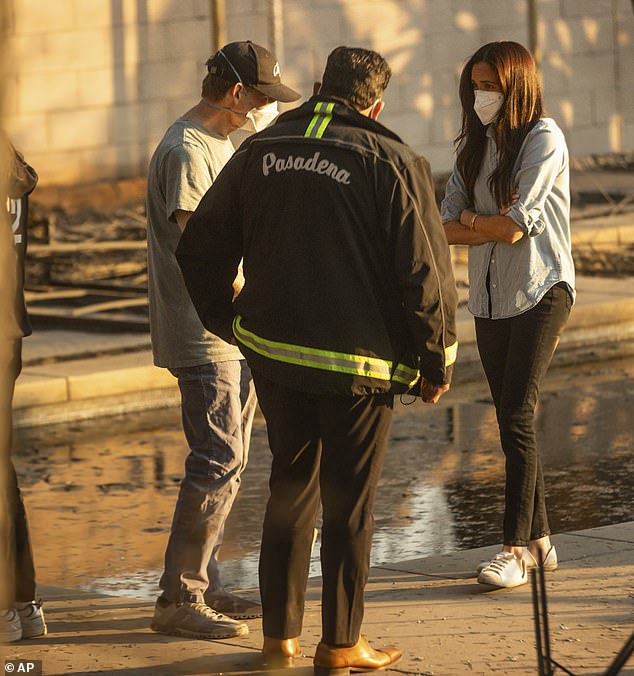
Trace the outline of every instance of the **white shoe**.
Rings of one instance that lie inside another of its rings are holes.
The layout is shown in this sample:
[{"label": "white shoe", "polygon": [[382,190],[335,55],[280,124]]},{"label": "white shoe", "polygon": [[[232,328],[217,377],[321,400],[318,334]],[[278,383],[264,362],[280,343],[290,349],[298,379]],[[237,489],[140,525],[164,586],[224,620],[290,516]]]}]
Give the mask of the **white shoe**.
[{"label": "white shoe", "polygon": [[[548,551],[543,563],[544,563],[544,571],[552,571],[557,570],[558,566],[557,552],[553,544]],[[538,567],[538,562],[530,552],[528,548],[524,548],[522,557],[526,565],[526,569],[529,570]],[[489,565],[490,561],[483,561],[477,565],[476,570],[477,575],[487,566]]]},{"label": "white shoe", "polygon": [[490,585],[503,588],[509,588],[521,585],[527,583],[528,578],[525,561],[517,558],[511,552],[500,552],[494,557],[484,569],[482,569],[477,579],[478,583]]},{"label": "white shoe", "polygon": [[0,644],[13,643],[21,640],[22,636],[22,627],[19,614],[15,609],[12,608],[8,610],[0,610]]},{"label": "white shoe", "polygon": [[[558,569],[558,562],[556,550],[553,544],[548,551],[543,561],[543,569],[546,571],[553,571]],[[534,568],[538,568],[538,562],[528,549],[526,549],[523,554],[523,560],[525,561],[527,570]]]},{"label": "white shoe", "polygon": [[27,639],[46,635],[47,629],[42,608],[42,600],[34,601],[29,602],[15,602],[15,608],[19,616],[22,628],[22,638]]}]

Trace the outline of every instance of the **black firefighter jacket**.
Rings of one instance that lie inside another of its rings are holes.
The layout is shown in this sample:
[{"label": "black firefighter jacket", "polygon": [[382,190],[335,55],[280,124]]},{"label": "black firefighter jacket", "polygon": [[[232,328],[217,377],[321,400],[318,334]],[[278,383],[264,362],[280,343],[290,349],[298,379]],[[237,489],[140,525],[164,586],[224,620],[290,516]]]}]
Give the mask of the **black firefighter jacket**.
[{"label": "black firefighter jacket", "polygon": [[[361,115],[343,101],[316,96],[297,109],[281,115],[273,126],[247,140],[229,161],[188,222],[175,253],[188,290],[203,325],[214,334],[237,342],[251,367],[273,381],[291,388],[316,394],[347,395],[416,391],[419,374],[437,384],[449,383],[457,349],[455,319],[457,298],[448,245],[436,206],[429,164],[380,124]],[[242,258],[246,283],[238,297],[232,301],[232,284]]]}]

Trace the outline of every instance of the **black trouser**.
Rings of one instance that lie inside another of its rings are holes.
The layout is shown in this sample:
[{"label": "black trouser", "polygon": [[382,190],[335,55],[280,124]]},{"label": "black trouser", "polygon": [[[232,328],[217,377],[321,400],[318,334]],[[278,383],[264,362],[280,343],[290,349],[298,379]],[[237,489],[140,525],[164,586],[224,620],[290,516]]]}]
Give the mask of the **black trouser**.
[{"label": "black trouser", "polygon": [[570,312],[572,300],[564,284],[558,284],[550,289],[533,309],[514,317],[496,320],[476,318],[475,323],[478,348],[495,406],[502,448],[506,458],[505,512],[503,527],[503,544],[510,546],[526,546],[528,542],[550,534],[546,509],[542,465],[536,442],[534,420],[540,384],[547,371]]},{"label": "black trouser", "polygon": [[0,609],[6,608],[15,601],[32,601],[35,597],[35,575],[26,514],[15,471],[11,458],[12,429],[12,419],[11,406],[15,382],[21,370],[21,349],[22,339],[11,341],[10,351],[10,363],[3,369],[0,402],[0,432],[2,436],[2,443],[6,447],[1,449],[0,458],[7,463],[7,489],[8,493],[6,502],[9,512],[8,534],[2,544],[2,567],[6,574],[7,585],[3,591],[7,596],[0,600]]},{"label": "black trouser", "polygon": [[273,457],[270,481],[270,495],[265,514],[260,559],[260,586],[263,609],[263,631],[265,636],[281,639],[297,637],[301,633],[312,540],[321,498],[323,517],[321,560],[323,578],[322,601],[322,640],[330,646],[352,646],[358,642],[364,609],[363,594],[368,575],[373,526],[373,503],[383,464],[393,409],[393,395],[341,397],[309,395],[274,383],[257,372],[253,373],[259,403],[267,423],[269,442]]}]

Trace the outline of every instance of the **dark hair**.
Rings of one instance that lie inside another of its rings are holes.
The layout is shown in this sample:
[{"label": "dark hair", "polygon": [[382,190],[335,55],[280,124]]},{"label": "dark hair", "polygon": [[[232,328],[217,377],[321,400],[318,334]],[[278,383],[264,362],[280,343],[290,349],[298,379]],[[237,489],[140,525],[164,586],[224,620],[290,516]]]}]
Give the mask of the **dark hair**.
[{"label": "dark hair", "polygon": [[236,84],[235,80],[231,81],[224,79],[224,78],[213,73],[207,73],[202,83],[202,89],[201,96],[208,99],[213,102],[217,102],[221,100],[232,87]]},{"label": "dark hair", "polygon": [[333,96],[347,100],[356,110],[365,110],[377,100],[381,98],[389,82],[391,75],[391,70],[385,59],[375,51],[358,48],[352,48],[341,46],[333,50],[328,57],[322,80],[320,93],[325,96]]},{"label": "dark hair", "polygon": [[534,59],[528,50],[518,43],[510,41],[489,42],[476,51],[463,68],[460,80],[459,93],[462,106],[462,127],[456,141],[458,147],[457,166],[465,182],[468,197],[473,205],[475,183],[482,164],[486,140],[486,128],[480,121],[473,109],[475,97],[472,82],[472,67],[478,63],[486,63],[496,71],[504,100],[496,122],[497,138],[499,157],[497,167],[488,178],[488,183],[499,207],[507,206],[515,187],[511,184],[513,167],[524,139],[544,114],[540,79]]}]

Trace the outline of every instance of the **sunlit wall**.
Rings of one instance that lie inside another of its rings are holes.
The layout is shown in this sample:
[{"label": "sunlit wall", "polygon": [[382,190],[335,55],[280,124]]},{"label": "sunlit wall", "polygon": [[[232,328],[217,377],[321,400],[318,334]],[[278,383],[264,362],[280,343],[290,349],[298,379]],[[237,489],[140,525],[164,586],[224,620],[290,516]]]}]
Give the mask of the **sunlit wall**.
[{"label": "sunlit wall", "polygon": [[[197,99],[205,62],[212,49],[211,0],[14,0],[11,44],[15,51],[12,73],[8,79],[7,124],[14,139],[41,174],[41,185],[67,184],[103,178],[143,176],[150,153],[169,123]],[[480,44],[497,39],[513,39],[528,45],[528,0],[258,0],[231,0],[226,2],[226,40],[251,39],[269,46],[276,42],[286,81],[308,97],[330,50],[340,44],[367,46],[379,50],[389,59],[395,75],[386,95],[387,106],[382,120],[430,160],[435,171],[446,171],[452,163],[452,142],[458,127],[457,79],[462,63]],[[538,29],[548,110],[565,129],[573,155],[634,150],[634,11],[631,0],[538,0]],[[276,7],[277,25],[272,19]]]}]

